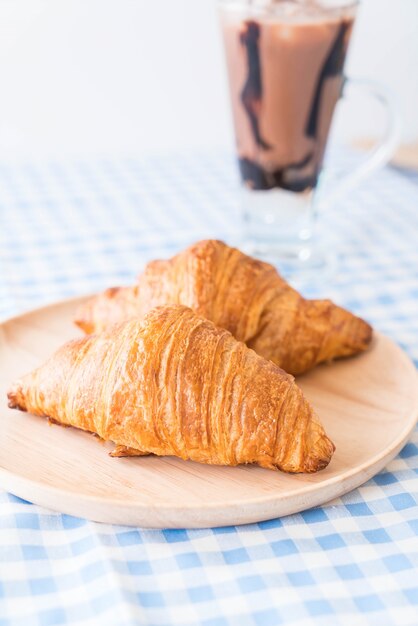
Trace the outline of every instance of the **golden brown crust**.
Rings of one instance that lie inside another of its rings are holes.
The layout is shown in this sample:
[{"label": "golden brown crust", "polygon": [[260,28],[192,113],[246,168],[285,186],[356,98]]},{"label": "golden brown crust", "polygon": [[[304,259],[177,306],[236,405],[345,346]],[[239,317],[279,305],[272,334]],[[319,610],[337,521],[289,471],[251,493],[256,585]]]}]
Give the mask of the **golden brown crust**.
[{"label": "golden brown crust", "polygon": [[111,327],[107,332],[70,342],[64,346],[44,365],[13,385],[8,395],[10,406],[49,417],[59,422],[96,433],[103,439],[112,441],[117,445],[116,453],[126,451],[176,456],[204,463],[228,465],[255,463],[263,467],[291,472],[314,472],[328,465],[334,449],[313,411],[292,377],[233,338],[231,334],[182,306],[167,306],[154,309],[141,321],[135,320]]},{"label": "golden brown crust", "polygon": [[112,452],[109,453],[110,456],[116,458],[127,457],[146,456],[150,453],[140,451],[136,449],[120,445],[117,445]]},{"label": "golden brown crust", "polygon": [[300,374],[325,361],[358,353],[366,349],[372,338],[372,329],[366,322],[327,300],[306,300],[281,277],[273,266],[250,257],[219,241],[209,240],[199,242],[167,261],[155,261],[148,264],[137,285],[109,290],[87,302],[77,312],[76,323],[86,332],[99,332],[115,322],[143,316],[153,307],[168,304],[183,304],[232,333],[236,339],[243,341],[260,354],[294,375]]}]

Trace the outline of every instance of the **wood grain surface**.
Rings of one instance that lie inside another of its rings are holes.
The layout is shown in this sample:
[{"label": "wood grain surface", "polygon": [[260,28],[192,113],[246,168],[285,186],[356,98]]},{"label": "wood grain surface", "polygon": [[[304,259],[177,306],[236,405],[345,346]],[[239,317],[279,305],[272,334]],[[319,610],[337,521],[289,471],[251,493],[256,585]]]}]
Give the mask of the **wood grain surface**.
[{"label": "wood grain surface", "polygon": [[169,457],[112,458],[107,455],[111,446],[84,432],[48,424],[47,420],[7,408],[6,391],[12,381],[41,363],[50,353],[65,341],[79,334],[71,320],[80,299],[54,304],[6,321],[0,327],[0,486],[25,499],[55,510],[104,522],[159,528],[205,527],[256,522],[300,511],[326,502],[360,485],[384,467],[404,445],[414,426],[418,413],[418,377],[414,366],[403,351],[386,337],[377,334],[370,351],[358,357],[321,366],[299,379],[300,385],[313,404],[337,448],[331,463],[325,470],[313,475],[288,475],[251,466],[232,468],[201,465]]},{"label": "wood grain surface", "polygon": [[[413,170],[418,171],[418,141],[401,144],[397,149],[390,160],[391,164],[399,168],[404,168],[408,170]],[[365,151],[369,151],[375,146],[376,142],[375,140],[366,138],[358,140],[353,143],[354,147]]]}]

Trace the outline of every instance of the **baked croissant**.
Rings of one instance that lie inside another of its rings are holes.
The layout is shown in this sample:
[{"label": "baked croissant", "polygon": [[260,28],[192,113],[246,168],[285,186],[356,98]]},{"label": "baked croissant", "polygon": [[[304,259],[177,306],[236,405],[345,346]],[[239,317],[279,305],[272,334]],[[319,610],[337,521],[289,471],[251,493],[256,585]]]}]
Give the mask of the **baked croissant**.
[{"label": "baked croissant", "polygon": [[266,468],[295,472],[314,472],[328,465],[334,449],[313,411],[292,377],[239,342],[227,331],[180,305],[154,308],[142,321],[135,319],[113,327],[103,333],[71,341],[58,350],[45,364],[13,385],[8,394],[10,407],[49,417],[56,422],[92,432],[116,444],[115,455],[138,455],[142,454],[171,455],[204,463],[234,466],[243,463],[254,463]]},{"label": "baked croissant", "polygon": [[143,315],[153,307],[166,304],[183,304],[227,330],[265,358],[269,359],[293,375],[301,374],[322,362],[355,354],[366,349],[371,340],[372,329],[366,322],[328,300],[306,300],[281,277],[273,266],[250,257],[219,241],[209,240],[199,242],[167,261],[154,261],[148,264],[135,286],[109,289],[81,306],[76,315],[76,323],[87,333],[101,331],[113,323]]}]

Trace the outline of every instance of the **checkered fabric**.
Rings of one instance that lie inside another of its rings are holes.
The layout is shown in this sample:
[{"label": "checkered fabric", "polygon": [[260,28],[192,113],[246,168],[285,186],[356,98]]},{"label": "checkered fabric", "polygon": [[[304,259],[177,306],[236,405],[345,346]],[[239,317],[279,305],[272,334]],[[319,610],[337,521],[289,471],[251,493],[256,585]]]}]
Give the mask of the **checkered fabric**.
[{"label": "checkered fabric", "polygon": [[[336,626],[418,626],[418,435],[418,430],[396,459],[362,487],[324,506],[304,513],[248,526],[201,530],[154,531],[104,525],[47,511],[4,492],[0,494],[0,625],[25,626],[81,625],[122,626],[303,626],[307,625]],[[0,164],[0,314],[1,318],[62,297],[99,290],[111,284],[129,283],[147,259],[172,254],[197,238],[215,236],[233,243],[239,241],[237,185],[234,163],[229,156],[214,154],[97,162]],[[335,273],[305,288],[306,293],[330,296],[370,320],[377,329],[393,337],[418,364],[418,175],[384,169],[320,219],[320,230],[340,253]]]}]

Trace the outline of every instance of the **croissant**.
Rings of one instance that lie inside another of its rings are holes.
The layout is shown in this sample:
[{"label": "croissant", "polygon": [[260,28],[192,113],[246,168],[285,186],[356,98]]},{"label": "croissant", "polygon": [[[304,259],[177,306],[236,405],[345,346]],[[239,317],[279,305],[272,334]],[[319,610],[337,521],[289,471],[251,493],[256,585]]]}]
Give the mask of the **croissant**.
[{"label": "croissant", "polygon": [[280,469],[289,472],[316,472],[329,463],[334,447],[304,396],[292,377],[239,342],[227,330],[221,329],[183,305],[154,308],[143,320],[134,319],[112,327],[106,332],[71,341],[58,350],[45,364],[13,385],[8,394],[10,407],[49,417],[56,422],[96,433],[103,439],[115,442],[115,456],[148,454],[171,455],[204,463],[234,466],[243,463],[253,463],[265,468]]},{"label": "croissant", "polygon": [[148,264],[135,286],[111,288],[81,306],[77,312],[75,322],[87,333],[101,331],[113,323],[143,315],[153,307],[166,304],[183,304],[227,330],[265,358],[271,360],[289,373],[298,375],[325,361],[352,355],[365,350],[371,341],[372,329],[366,322],[328,300],[306,300],[281,277],[273,266],[250,257],[220,241],[208,240],[199,242],[167,261],[154,261]]}]

